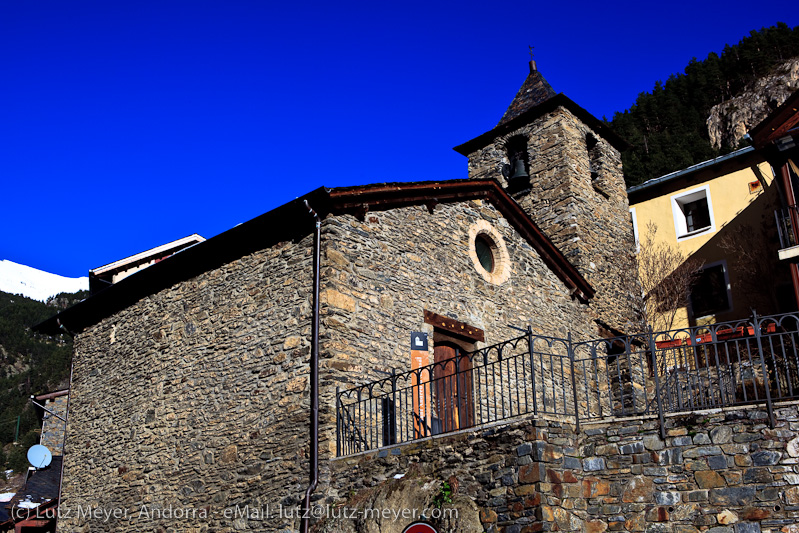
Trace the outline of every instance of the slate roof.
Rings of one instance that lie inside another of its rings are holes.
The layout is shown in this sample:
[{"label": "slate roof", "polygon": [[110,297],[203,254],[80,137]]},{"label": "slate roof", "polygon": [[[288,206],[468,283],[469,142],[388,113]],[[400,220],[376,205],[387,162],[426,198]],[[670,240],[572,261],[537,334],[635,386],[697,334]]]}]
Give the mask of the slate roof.
[{"label": "slate roof", "polygon": [[529,74],[505,113],[497,125],[498,126],[502,125],[551,98],[557,94],[546,80],[536,68],[534,61],[531,61]]},{"label": "slate roof", "polygon": [[498,137],[509,133],[529,123],[538,117],[553,111],[559,107],[564,107],[620,151],[624,151],[630,148],[629,144],[611,130],[608,126],[571,100],[562,93],[556,93],[535,66],[535,62],[531,61],[529,74],[499,122],[494,128],[483,134],[454,148],[455,151],[468,157],[472,153],[489,145]]},{"label": "slate roof", "polygon": [[50,464],[48,467],[34,471],[27,480],[24,487],[20,490],[16,494],[9,503],[9,507],[14,507],[18,506],[20,502],[28,502],[41,504],[59,497],[59,487],[61,475],[63,457],[54,455]]},{"label": "slate roof", "polygon": [[67,330],[77,333],[146,296],[278,242],[302,238],[313,230],[313,220],[304,204],[306,200],[322,219],[329,214],[356,214],[421,204],[432,210],[438,204],[480,199],[491,202],[538,253],[546,264],[564,283],[575,296],[587,302],[596,291],[526,213],[494,179],[466,179],[456,180],[375,184],[340,188],[320,188],[170,257],[136,273],[104,289],[53,317],[33,327],[34,331],[50,334],[59,334],[62,323]]}]

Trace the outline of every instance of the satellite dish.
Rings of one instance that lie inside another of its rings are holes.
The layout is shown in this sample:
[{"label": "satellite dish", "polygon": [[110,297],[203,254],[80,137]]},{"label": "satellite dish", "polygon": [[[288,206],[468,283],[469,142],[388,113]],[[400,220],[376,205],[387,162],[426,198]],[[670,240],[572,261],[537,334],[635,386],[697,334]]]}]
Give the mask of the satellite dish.
[{"label": "satellite dish", "polygon": [[29,448],[27,455],[27,459],[32,466],[36,468],[43,468],[49,466],[52,460],[52,454],[46,446],[38,444]]}]

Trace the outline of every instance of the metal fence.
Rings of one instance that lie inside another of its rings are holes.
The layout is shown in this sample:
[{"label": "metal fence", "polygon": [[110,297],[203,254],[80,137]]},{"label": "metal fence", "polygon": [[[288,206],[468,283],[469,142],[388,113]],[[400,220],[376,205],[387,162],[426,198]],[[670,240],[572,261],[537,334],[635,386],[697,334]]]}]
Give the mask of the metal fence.
[{"label": "metal fence", "polygon": [[661,332],[574,342],[570,334],[563,338],[534,335],[529,328],[526,334],[473,352],[455,352],[454,357],[336,393],[337,431],[337,452],[340,456],[525,415],[549,414],[576,423],[622,416],[659,415],[662,432],[664,414],[749,404],[765,403],[773,425],[773,401],[799,398],[799,314],[759,317],[755,314],[747,320]]}]

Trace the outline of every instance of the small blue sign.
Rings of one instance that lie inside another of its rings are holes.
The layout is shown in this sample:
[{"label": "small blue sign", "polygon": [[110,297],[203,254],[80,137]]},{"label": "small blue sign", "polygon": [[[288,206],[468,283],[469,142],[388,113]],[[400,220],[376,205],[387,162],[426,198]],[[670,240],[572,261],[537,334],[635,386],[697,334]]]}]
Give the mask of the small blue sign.
[{"label": "small blue sign", "polygon": [[411,350],[422,351],[428,351],[428,334],[421,332],[411,332]]}]

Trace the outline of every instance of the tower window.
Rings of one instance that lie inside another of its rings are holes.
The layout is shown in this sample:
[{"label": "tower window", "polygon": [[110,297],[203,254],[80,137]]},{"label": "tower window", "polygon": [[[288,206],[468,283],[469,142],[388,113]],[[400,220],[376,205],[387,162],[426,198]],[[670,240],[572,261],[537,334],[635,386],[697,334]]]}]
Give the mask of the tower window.
[{"label": "tower window", "polygon": [[586,136],[586,143],[589,159],[589,169],[592,182],[597,180],[599,177],[599,170],[600,156],[599,152],[598,141],[594,135],[589,132]]},{"label": "tower window", "polygon": [[501,172],[508,182],[507,188],[509,192],[517,192],[529,188],[530,184],[530,179],[528,171],[527,150],[527,141],[525,137],[521,136],[517,136],[509,138],[505,144],[506,150],[506,155],[509,163],[504,165]]}]

